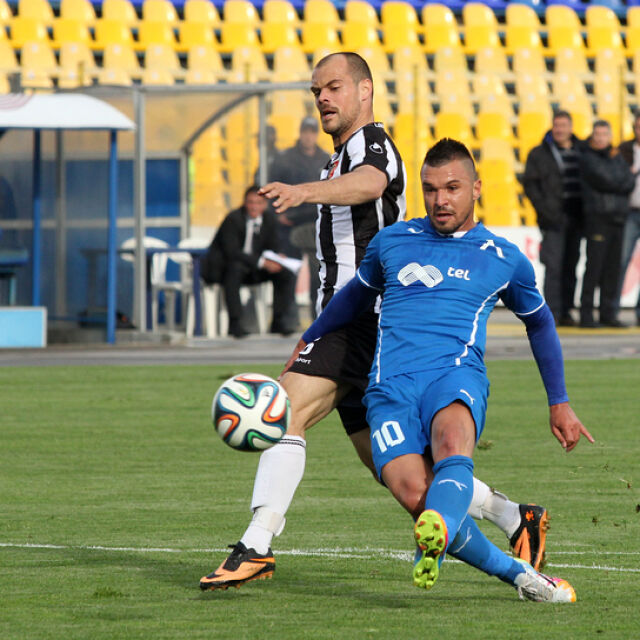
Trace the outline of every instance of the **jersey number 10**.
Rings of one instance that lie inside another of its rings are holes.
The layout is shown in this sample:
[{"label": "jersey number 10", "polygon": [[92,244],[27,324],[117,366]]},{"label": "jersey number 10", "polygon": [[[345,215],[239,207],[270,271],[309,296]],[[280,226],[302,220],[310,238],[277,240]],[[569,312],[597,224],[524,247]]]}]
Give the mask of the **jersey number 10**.
[{"label": "jersey number 10", "polygon": [[377,429],[372,433],[372,437],[376,442],[379,449],[382,453],[386,452],[388,448],[395,446],[401,443],[406,439],[398,422],[396,421],[385,421],[379,429]]}]

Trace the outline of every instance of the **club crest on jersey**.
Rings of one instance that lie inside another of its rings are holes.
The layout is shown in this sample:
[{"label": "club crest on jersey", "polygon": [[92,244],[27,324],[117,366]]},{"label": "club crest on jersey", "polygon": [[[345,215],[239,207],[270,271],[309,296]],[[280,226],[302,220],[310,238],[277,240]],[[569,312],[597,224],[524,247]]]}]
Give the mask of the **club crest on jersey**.
[{"label": "club crest on jersey", "polygon": [[369,144],[369,149],[374,153],[379,154],[383,154],[384,152],[383,148],[376,142],[375,142],[370,145]]},{"label": "club crest on jersey", "polygon": [[339,161],[339,155],[335,154],[334,155],[331,159],[328,172],[327,179],[331,179],[333,176],[337,168]]},{"label": "club crest on jersey", "polygon": [[443,281],[443,276],[439,269],[432,265],[426,265],[422,266],[414,262],[408,264],[399,271],[397,278],[403,286],[408,286],[419,281],[429,288],[433,288]]}]

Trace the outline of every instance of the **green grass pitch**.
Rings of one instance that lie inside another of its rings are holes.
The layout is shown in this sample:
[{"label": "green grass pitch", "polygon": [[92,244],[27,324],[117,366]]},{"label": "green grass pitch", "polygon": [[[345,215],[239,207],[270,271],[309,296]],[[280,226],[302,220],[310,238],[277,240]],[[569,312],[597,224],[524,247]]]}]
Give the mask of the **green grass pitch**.
[{"label": "green grass pitch", "polygon": [[[565,454],[550,433],[543,389],[533,362],[490,362],[492,387],[487,424],[475,457],[476,475],[516,500],[543,503],[551,512],[547,572],[567,578],[579,594],[577,604],[555,606],[519,601],[513,588],[461,564],[446,561],[435,589],[427,593],[412,586],[410,558],[412,550],[411,520],[360,464],[333,414],[310,432],[306,475],[289,512],[286,529],[274,543],[278,567],[273,579],[222,592],[199,592],[198,579],[216,567],[248,523],[250,498],[258,455],[236,452],[223,446],[210,423],[210,401],[219,383],[231,374],[253,370],[277,376],[278,366],[146,366],[6,368],[0,372],[0,639],[204,638],[208,639],[515,638],[640,638],[640,442],[640,360],[567,362],[567,378],[573,406],[597,440],[593,446],[583,441],[573,453]],[[488,522],[480,526],[503,549],[507,540]]]}]

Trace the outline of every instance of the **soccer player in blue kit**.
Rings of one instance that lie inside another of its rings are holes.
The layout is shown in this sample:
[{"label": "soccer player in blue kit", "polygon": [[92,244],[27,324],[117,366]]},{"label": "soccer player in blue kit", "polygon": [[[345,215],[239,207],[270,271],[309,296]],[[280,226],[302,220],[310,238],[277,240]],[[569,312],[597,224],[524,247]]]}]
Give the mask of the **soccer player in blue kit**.
[{"label": "soccer player in blue kit", "polygon": [[[415,516],[414,535],[419,548],[413,571],[414,585],[430,589],[438,577],[440,565],[446,552],[516,587],[521,598],[552,602],[575,602],[575,591],[566,581],[540,574],[529,565],[504,554],[484,536],[467,513],[473,492],[473,450],[484,426],[489,384],[484,363],[487,318],[499,299],[523,321],[548,396],[551,431],[566,451],[572,451],[583,434],[590,442],[594,440],[570,407],[565,387],[562,354],[552,315],[536,286],[533,267],[517,247],[474,221],[474,204],[481,187],[470,152],[458,141],[443,139],[426,153],[421,175],[427,217],[401,222],[381,230],[372,240],[354,278],[338,292],[300,340],[289,363],[293,362],[301,348],[311,349],[314,340],[352,321],[382,293],[376,352],[365,397],[374,461],[378,474],[402,506]],[[423,455],[430,447],[434,464],[431,484]]]}]

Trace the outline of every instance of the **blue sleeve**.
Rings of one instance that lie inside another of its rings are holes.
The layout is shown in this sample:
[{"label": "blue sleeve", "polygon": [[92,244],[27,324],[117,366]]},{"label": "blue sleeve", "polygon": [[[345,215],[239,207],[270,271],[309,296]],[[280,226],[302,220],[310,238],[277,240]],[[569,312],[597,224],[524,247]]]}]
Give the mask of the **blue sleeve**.
[{"label": "blue sleeve", "polygon": [[505,306],[520,316],[528,315],[543,307],[545,303],[544,299],[536,286],[535,275],[532,263],[518,250],[516,250],[514,269],[508,287],[499,295]]},{"label": "blue sleeve", "polygon": [[563,359],[561,346],[555,326],[553,316],[548,306],[544,304],[540,309],[530,314],[521,317],[526,327],[528,337],[548,398],[549,406],[569,401],[565,384]]},{"label": "blue sleeve", "polygon": [[304,342],[309,343],[326,334],[336,330],[348,324],[354,320],[372,304],[377,296],[378,292],[364,285],[358,278],[354,277],[332,297],[328,304],[302,336]]}]

